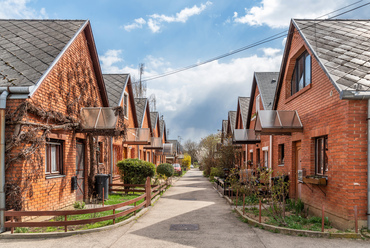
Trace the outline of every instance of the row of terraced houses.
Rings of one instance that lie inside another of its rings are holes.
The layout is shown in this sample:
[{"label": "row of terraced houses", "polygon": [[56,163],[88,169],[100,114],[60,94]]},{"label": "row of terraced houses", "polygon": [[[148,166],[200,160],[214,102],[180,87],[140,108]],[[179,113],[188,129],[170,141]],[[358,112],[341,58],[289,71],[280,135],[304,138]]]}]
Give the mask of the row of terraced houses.
[{"label": "row of terraced houses", "polygon": [[306,20],[292,19],[279,72],[254,72],[250,97],[238,97],[237,111],[229,111],[227,120],[222,121],[223,142],[229,142],[242,147],[240,164],[236,165],[241,169],[242,180],[247,180],[252,170],[261,167],[272,169],[274,177],[284,174],[289,178],[290,184],[289,197],[293,199],[301,199],[310,212],[319,215],[324,204],[325,214],[334,225],[343,229],[354,227],[356,205],[358,210],[359,226],[366,226],[370,228],[369,170],[370,162],[369,124],[370,98],[370,20]]},{"label": "row of terraced houses", "polygon": [[[4,210],[12,208],[18,210],[56,210],[72,204],[76,201],[88,200],[91,196],[88,190],[91,178],[98,174],[109,174],[113,177],[118,174],[116,163],[120,160],[128,158],[137,158],[157,164],[176,161],[179,151],[178,141],[167,139],[165,122],[158,112],[151,112],[147,98],[135,98],[133,92],[133,83],[129,74],[102,74],[90,22],[77,20],[0,20],[0,61],[1,131],[0,206],[2,222],[4,224]],[[78,184],[72,188],[73,181]]]}]

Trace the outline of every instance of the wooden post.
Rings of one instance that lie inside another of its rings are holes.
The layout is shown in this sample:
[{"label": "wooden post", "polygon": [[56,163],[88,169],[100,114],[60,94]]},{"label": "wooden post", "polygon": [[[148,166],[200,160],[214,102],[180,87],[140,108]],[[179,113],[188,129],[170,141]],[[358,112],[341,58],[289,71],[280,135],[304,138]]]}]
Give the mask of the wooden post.
[{"label": "wooden post", "polygon": [[[14,227],[11,227],[11,234],[15,233],[14,232]],[[11,216],[11,221],[13,224],[14,220],[14,216]]]},{"label": "wooden post", "polygon": [[243,216],[245,213],[245,194],[243,194]]},{"label": "wooden post", "polygon": [[355,232],[358,233],[358,218],[357,213],[358,215],[357,210],[357,206],[358,205],[354,206],[354,210],[355,222]]},{"label": "wooden post", "polygon": [[[65,225],[65,232],[67,232],[67,225]],[[67,221],[67,215],[65,215],[65,221]]]},{"label": "wooden post", "polygon": [[[136,216],[136,209],[134,212],[134,216]],[[135,202],[134,205],[135,208],[137,203],[137,202]]]},{"label": "wooden post", "polygon": [[104,208],[104,186],[102,189],[102,205]]},{"label": "wooden post", "polygon": [[261,200],[259,200],[259,223],[261,223]]},{"label": "wooden post", "polygon": [[325,209],[323,204],[322,207],[322,230],[320,231],[324,232],[324,227],[325,217],[324,213]]},{"label": "wooden post", "polygon": [[[115,224],[115,218],[113,218],[113,224]],[[115,209],[113,209],[113,216],[115,213]]]},{"label": "wooden post", "polygon": [[237,207],[239,198],[237,197],[239,197],[238,192],[239,194],[239,190],[237,190],[235,204],[236,209]]},{"label": "wooden post", "polygon": [[146,193],[146,207],[152,206],[151,205],[151,192],[150,177],[147,177],[145,189]]}]

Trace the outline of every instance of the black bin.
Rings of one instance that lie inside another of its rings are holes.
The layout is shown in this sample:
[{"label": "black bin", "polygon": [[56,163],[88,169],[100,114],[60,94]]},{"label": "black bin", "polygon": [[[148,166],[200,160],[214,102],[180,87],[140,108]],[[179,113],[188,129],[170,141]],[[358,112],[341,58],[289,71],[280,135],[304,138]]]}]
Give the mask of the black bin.
[{"label": "black bin", "polygon": [[102,199],[103,195],[103,187],[104,189],[104,200],[106,200],[108,199],[109,183],[109,174],[97,174],[95,177],[95,182],[96,190],[98,197],[98,198]]}]

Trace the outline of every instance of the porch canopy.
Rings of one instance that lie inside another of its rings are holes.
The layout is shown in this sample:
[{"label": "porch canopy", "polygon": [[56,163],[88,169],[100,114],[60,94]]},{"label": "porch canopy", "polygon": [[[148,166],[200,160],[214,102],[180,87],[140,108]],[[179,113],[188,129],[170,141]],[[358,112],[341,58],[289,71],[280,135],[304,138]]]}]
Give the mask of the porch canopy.
[{"label": "porch canopy", "polygon": [[169,155],[167,156],[173,155],[173,144],[171,143],[167,143],[163,144],[163,155]]},{"label": "porch canopy", "polygon": [[153,150],[159,150],[163,149],[163,147],[162,138],[158,137],[151,137],[151,139],[150,146],[145,146],[144,149],[148,150],[152,149]]},{"label": "porch canopy", "polygon": [[127,136],[125,142],[124,140],[124,144],[133,145],[147,145],[151,144],[150,133],[150,129],[148,128],[128,128],[127,131]]},{"label": "porch canopy", "polygon": [[98,135],[115,136],[120,135],[121,131],[117,129],[116,125],[119,116],[115,114],[114,108],[110,107],[85,107],[81,109],[81,123],[80,128],[77,132],[89,133],[93,133]]},{"label": "porch canopy", "polygon": [[291,135],[292,132],[303,132],[303,126],[301,122],[298,114],[296,110],[260,110],[257,114],[256,120],[255,131],[263,135]]},{"label": "porch canopy", "polygon": [[235,129],[233,134],[233,138],[232,143],[235,144],[253,144],[260,143],[260,134],[258,133],[256,133],[256,131],[252,129]]}]

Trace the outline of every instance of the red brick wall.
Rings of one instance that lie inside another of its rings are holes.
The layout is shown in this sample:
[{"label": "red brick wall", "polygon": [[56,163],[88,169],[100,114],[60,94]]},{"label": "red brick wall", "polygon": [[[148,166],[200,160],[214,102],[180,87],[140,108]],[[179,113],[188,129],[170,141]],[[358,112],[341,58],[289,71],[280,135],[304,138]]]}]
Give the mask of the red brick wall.
[{"label": "red brick wall", "polygon": [[[39,105],[47,111],[52,110],[62,113],[68,117],[66,100],[70,94],[74,92],[79,95],[84,99],[93,99],[88,106],[103,106],[93,68],[91,57],[89,52],[85,35],[81,32],[52,70],[41,84],[35,93],[28,101]],[[26,184],[31,183],[25,192],[23,192],[24,202],[23,209],[28,210],[47,210],[58,209],[73,204],[76,200],[76,191],[71,190],[71,177],[75,176],[76,158],[76,153],[75,149],[77,137],[84,138],[86,137],[80,134],[76,135],[71,131],[64,131],[53,132],[48,136],[51,138],[56,138],[64,140],[63,169],[63,176],[56,178],[45,178],[45,168],[44,164],[38,164],[37,170],[42,176],[34,180],[27,180],[27,173],[32,173],[33,169],[21,162],[12,165],[6,172],[6,181],[19,180],[22,187]],[[85,198],[87,191],[87,180],[88,170],[86,165],[89,161],[89,153],[86,145],[85,170]],[[8,109],[14,109],[21,101],[19,100],[8,100]],[[89,87],[81,91],[76,85],[84,80],[87,80]],[[28,121],[42,123],[45,121],[29,115]],[[12,134],[12,127],[11,126],[6,129],[7,136]],[[42,160],[45,161],[45,155],[44,148],[41,148]],[[77,61],[79,62],[80,68],[75,67]],[[80,69],[80,74],[75,73]],[[15,148],[12,152],[16,152]]]},{"label": "red brick wall", "polygon": [[[293,38],[277,106],[277,110],[297,110],[304,128],[303,133],[294,133],[290,136],[274,136],[273,171],[288,173],[291,181],[290,196],[297,197],[296,187],[295,142],[301,142],[301,161],[302,167],[309,174],[315,174],[314,145],[315,138],[324,135],[328,135],[328,185],[319,187],[314,185],[301,185],[301,198],[312,211],[319,211],[323,203],[330,219],[338,226],[346,228],[353,225],[354,215],[353,209],[356,204],[358,207],[360,220],[366,220],[367,154],[367,126],[366,122],[367,102],[358,100],[354,101],[341,100],[337,91],[312,55],[312,83],[290,97],[290,83],[295,61],[300,54],[307,49],[301,37],[295,32]],[[285,144],[285,163],[283,167],[278,166],[278,144]]]}]

